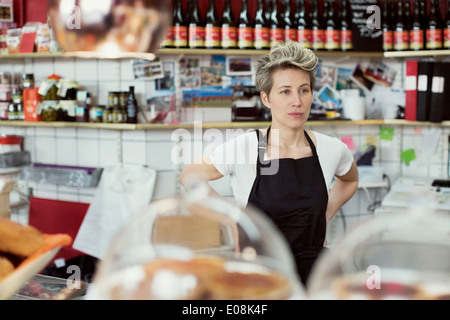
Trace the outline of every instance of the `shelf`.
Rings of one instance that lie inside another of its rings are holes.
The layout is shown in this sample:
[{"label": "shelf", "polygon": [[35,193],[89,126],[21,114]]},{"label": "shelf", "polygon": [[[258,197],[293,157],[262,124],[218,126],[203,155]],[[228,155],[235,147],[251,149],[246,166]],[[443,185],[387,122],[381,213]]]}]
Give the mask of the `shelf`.
[{"label": "shelf", "polygon": [[[261,128],[269,126],[271,122],[204,122],[168,124],[159,124],[141,123],[137,124],[117,123],[92,123],[70,122],[46,122],[4,121],[0,121],[0,127],[4,126],[13,127],[39,127],[62,128],[86,128],[110,130],[161,130],[185,128],[186,129],[192,129],[199,126],[203,129],[216,128],[222,129],[227,128]],[[388,125],[411,126],[427,126],[450,127],[450,121],[445,121],[441,123],[437,123],[388,119],[371,119],[360,121],[338,120],[308,121],[305,126],[308,127],[331,126],[367,125]]]},{"label": "shelf", "polygon": [[421,57],[442,56],[450,56],[450,50],[422,50],[418,51],[392,51],[384,52],[384,57],[389,58],[396,58]]}]

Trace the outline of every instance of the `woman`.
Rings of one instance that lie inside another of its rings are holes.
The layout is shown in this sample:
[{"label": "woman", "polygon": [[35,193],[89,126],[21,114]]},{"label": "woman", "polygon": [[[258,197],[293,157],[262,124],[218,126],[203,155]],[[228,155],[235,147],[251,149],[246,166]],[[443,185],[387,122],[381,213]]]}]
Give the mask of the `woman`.
[{"label": "woman", "polygon": [[[351,198],[357,189],[358,175],[356,164],[350,151],[345,144],[338,139],[312,131],[306,131],[304,127],[309,115],[313,97],[313,90],[315,82],[315,70],[318,60],[312,51],[304,48],[299,43],[291,41],[273,46],[270,52],[258,61],[256,72],[256,85],[264,105],[271,110],[272,118],[271,126],[267,129],[252,131],[238,136],[217,147],[209,154],[205,155],[200,163],[188,165],[180,174],[180,182],[186,187],[189,175],[193,175],[208,182],[229,175],[236,202],[243,207],[249,205],[256,206],[268,215],[285,236],[292,250],[301,280],[305,284],[315,261],[325,244],[327,224],[341,206]],[[332,186],[332,180],[336,178]]]}]

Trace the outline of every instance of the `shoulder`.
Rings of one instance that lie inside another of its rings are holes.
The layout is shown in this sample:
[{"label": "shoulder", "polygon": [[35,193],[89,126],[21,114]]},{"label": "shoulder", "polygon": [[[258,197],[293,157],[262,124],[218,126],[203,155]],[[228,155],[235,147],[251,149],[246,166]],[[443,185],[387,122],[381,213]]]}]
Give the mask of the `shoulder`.
[{"label": "shoulder", "polygon": [[307,130],[308,135],[309,135],[316,147],[316,148],[321,149],[325,147],[327,147],[334,144],[343,144],[342,141],[335,137],[332,137],[328,135],[320,133],[315,131]]}]

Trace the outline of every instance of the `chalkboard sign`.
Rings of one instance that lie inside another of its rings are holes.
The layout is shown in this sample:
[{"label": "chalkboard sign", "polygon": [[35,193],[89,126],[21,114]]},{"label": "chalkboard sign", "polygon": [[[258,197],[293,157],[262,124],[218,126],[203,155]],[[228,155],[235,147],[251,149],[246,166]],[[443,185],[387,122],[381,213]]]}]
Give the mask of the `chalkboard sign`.
[{"label": "chalkboard sign", "polygon": [[383,42],[382,24],[382,12],[377,0],[350,0],[350,7],[352,14],[352,23],[353,45],[355,51],[382,51]]}]

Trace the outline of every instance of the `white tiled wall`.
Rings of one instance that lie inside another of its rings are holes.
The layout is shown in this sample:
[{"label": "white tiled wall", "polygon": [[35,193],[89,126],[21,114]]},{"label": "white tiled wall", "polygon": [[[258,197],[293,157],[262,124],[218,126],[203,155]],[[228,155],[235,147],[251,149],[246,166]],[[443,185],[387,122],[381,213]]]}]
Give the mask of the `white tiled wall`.
[{"label": "white tiled wall", "polygon": [[[157,176],[153,199],[158,199],[171,196],[181,191],[178,181],[178,174],[183,165],[175,164],[172,157],[177,141],[172,136],[174,130],[144,130],[128,131],[80,128],[8,127],[0,124],[0,134],[18,134],[25,137],[25,149],[31,152],[33,162],[62,165],[93,167],[103,167],[120,163],[150,166],[157,171]],[[432,127],[396,126],[387,126],[394,128],[394,136],[392,141],[379,140],[380,126],[348,125],[328,125],[308,128],[316,131],[338,137],[353,136],[356,148],[365,144],[367,136],[376,136],[377,148],[373,164],[382,166],[392,183],[400,176],[433,177],[447,178],[448,147],[447,138],[450,133],[450,128],[439,128],[441,137],[437,146],[432,154],[420,154],[424,130]],[[68,59],[28,59],[0,64],[0,71],[35,73],[36,83],[53,73],[78,80],[82,86],[91,91],[99,104],[105,104],[108,91],[128,89],[128,85],[134,85],[141,104],[145,102],[145,92],[155,89],[152,81],[137,81],[133,79],[130,60],[115,61]],[[347,230],[356,223],[372,215],[369,207],[373,201],[380,200],[387,190],[365,190],[359,189],[354,197],[349,201],[329,224],[328,229],[329,242],[337,239]],[[32,187],[34,196],[53,199],[91,203],[96,188],[74,188],[44,184],[20,182],[22,187]],[[407,166],[400,161],[400,152],[414,147],[418,158]],[[233,195],[227,178],[211,183],[224,196],[230,197]],[[195,135],[192,130],[187,130],[197,141],[206,139],[202,149],[209,144],[207,137]],[[221,129],[222,135],[226,137],[225,129]],[[165,57],[170,60],[175,57]],[[205,62],[207,57],[201,57]]]}]

